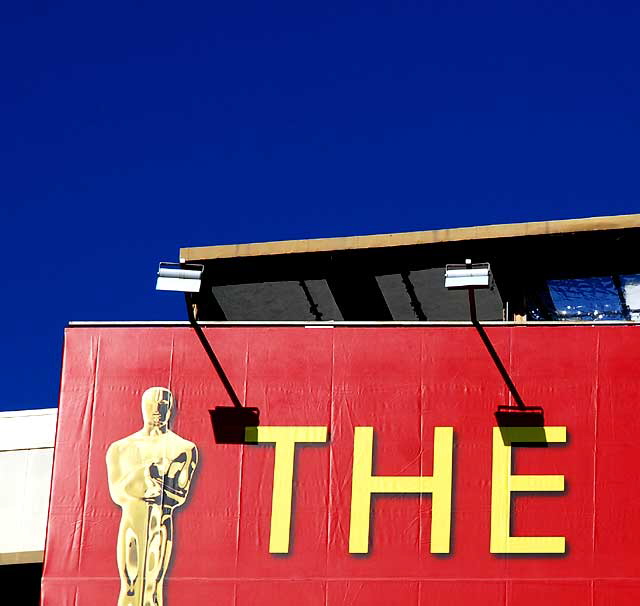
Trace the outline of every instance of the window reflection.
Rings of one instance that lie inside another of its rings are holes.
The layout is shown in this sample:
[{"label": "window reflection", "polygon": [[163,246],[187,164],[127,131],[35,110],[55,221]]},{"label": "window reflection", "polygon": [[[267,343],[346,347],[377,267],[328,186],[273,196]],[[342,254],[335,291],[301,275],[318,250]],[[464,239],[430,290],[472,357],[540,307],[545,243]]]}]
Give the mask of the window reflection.
[{"label": "window reflection", "polygon": [[640,274],[626,274],[600,277],[594,277],[548,280],[544,292],[530,293],[528,315],[533,320],[561,320],[574,321],[579,320],[590,321],[625,320],[640,321]]},{"label": "window reflection", "polygon": [[612,320],[623,320],[621,301],[614,283],[612,277],[596,277],[560,280],[549,280],[547,284],[554,307],[557,319]]}]

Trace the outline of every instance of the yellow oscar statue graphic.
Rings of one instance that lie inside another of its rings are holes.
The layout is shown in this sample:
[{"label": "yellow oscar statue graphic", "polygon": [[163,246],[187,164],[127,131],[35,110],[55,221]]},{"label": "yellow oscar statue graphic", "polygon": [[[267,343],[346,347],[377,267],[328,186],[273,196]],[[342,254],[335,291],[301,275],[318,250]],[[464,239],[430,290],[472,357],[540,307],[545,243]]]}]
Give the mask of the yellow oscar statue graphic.
[{"label": "yellow oscar statue graphic", "polygon": [[196,445],[169,430],[169,422],[175,399],[169,390],[159,386],[146,389],[142,397],[142,414],[144,425],[139,431],[110,445],[106,457],[110,493],[114,502],[121,507],[122,513],[117,542],[117,561],[121,584],[118,606],[163,606],[163,582],[170,560],[173,538],[173,511],[185,502],[197,463],[198,455]]}]

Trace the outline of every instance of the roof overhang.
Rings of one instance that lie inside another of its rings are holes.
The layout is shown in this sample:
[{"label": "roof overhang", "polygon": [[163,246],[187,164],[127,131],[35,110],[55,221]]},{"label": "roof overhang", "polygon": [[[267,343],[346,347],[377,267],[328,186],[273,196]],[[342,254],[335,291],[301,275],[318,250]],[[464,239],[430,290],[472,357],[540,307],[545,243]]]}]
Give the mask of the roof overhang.
[{"label": "roof overhang", "polygon": [[182,262],[248,257],[342,251],[431,244],[447,242],[496,239],[595,231],[640,228],[640,214],[625,215],[494,225],[372,235],[293,240],[227,245],[180,248],[180,258]]}]

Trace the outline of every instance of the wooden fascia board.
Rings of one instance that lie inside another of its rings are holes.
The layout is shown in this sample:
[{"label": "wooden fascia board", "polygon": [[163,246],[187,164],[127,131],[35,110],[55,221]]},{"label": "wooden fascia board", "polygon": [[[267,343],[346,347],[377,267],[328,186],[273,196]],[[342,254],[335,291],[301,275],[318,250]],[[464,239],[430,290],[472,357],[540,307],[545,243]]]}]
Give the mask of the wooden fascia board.
[{"label": "wooden fascia board", "polygon": [[615,230],[640,227],[640,214],[523,223],[494,225],[387,234],[266,242],[213,246],[180,248],[180,257],[182,261],[201,261],[217,259],[341,251],[416,245],[460,241],[493,239],[592,231]]}]

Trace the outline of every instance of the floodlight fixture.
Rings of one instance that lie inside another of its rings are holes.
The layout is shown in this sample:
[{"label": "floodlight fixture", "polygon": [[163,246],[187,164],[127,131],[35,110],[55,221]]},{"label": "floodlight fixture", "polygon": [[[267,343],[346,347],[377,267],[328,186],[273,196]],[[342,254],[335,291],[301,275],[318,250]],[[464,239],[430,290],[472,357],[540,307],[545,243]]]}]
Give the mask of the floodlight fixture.
[{"label": "floodlight fixture", "polygon": [[160,262],[157,274],[156,290],[169,291],[174,291],[188,293],[196,293],[200,291],[202,273],[203,273],[204,266],[200,264],[172,263],[168,262]]},{"label": "floodlight fixture", "polygon": [[491,272],[489,263],[478,263],[472,264],[470,259],[466,259],[465,264],[447,264],[445,270],[445,287],[448,289],[464,289],[489,288],[491,284]]}]

